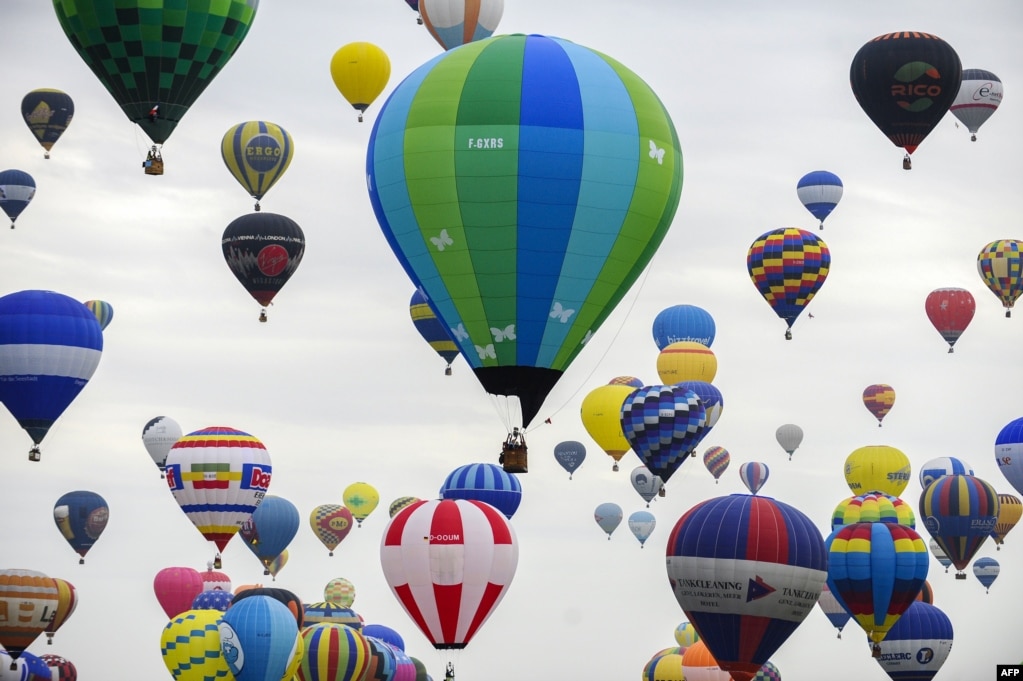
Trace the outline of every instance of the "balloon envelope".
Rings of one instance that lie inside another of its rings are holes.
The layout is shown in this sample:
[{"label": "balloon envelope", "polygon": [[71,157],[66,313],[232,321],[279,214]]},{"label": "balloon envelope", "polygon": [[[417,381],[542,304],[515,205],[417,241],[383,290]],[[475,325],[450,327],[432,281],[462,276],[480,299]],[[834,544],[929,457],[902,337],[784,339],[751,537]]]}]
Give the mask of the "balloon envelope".
[{"label": "balloon envelope", "polygon": [[247,121],[236,125],[227,130],[222,139],[221,146],[222,159],[229,171],[248,194],[257,201],[255,209],[259,210],[259,201],[288,169],[294,152],[294,143],[289,133],[277,124],[266,121]]},{"label": "balloon envelope", "polygon": [[665,483],[692,452],[702,437],[706,428],[706,412],[700,399],[695,393],[680,386],[661,385],[638,388],[627,397],[621,408],[622,431],[645,466]]},{"label": "balloon envelope", "polygon": [[904,679],[916,679],[928,681],[936,675],[948,657],[953,641],[953,626],[947,615],[937,607],[923,602],[915,601],[905,611],[892,627],[880,645],[881,653],[878,662],[891,679],[897,681]]},{"label": "balloon envelope", "polygon": [[108,302],[100,300],[89,300],[84,303],[87,308],[95,315],[100,325],[101,330],[105,330],[112,320],[114,313],[113,306]]},{"label": "balloon envelope", "polygon": [[31,90],[22,99],[21,112],[27,126],[45,151],[45,157],[49,159],[49,152],[66,130],[74,115],[74,104],[72,98],[61,90],[46,88]]},{"label": "balloon envelope", "polygon": [[368,483],[362,482],[356,482],[347,486],[342,493],[342,499],[344,504],[351,512],[357,523],[360,527],[362,522],[376,508],[379,502],[379,495],[376,489]]},{"label": "balloon envelope", "polygon": [[741,465],[739,469],[740,478],[751,494],[755,495],[761,489],[768,479],[770,473],[770,469],[765,463],[759,462],[748,462]]},{"label": "balloon envelope", "polygon": [[700,307],[688,304],[680,304],[665,309],[658,313],[653,322],[652,331],[655,343],[659,351],[674,343],[687,341],[701,344],[709,348],[713,343],[716,333],[716,325],[714,319],[707,311]]},{"label": "balloon envelope", "polygon": [[690,381],[700,381],[708,384],[713,381],[717,370],[717,358],[710,348],[698,342],[686,341],[680,341],[668,345],[659,352],[657,359],[657,372],[660,380],[665,384],[677,384]]},{"label": "balloon envelope", "polygon": [[645,466],[641,465],[632,470],[630,474],[630,481],[634,489],[648,504],[660,491],[663,486],[663,482],[659,476],[655,475]]},{"label": "balloon envelope", "polygon": [[1017,492],[1023,494],[1023,416],[1012,421],[1003,427],[996,437],[994,447],[995,459],[1001,473]]},{"label": "balloon envelope", "polygon": [[314,508],[309,517],[309,523],[315,535],[328,550],[331,557],[336,548],[347,536],[355,524],[355,520],[350,510],[341,504],[323,504]]},{"label": "balloon envelope", "polygon": [[911,465],[907,456],[896,448],[886,445],[871,445],[858,448],[848,455],[843,469],[847,484],[854,495],[877,491],[896,497],[900,496],[911,480]]},{"label": "balloon envelope", "polygon": [[284,553],[300,527],[300,517],[297,507],[285,498],[274,495],[266,495],[247,520],[243,522],[239,532],[246,545],[266,568],[268,575],[271,563]]},{"label": "balloon envelope", "polygon": [[895,391],[890,385],[884,384],[873,384],[866,387],[862,394],[863,404],[872,415],[877,419],[879,426],[894,404],[896,395]]},{"label": "balloon envelope", "polygon": [[191,609],[196,598],[203,590],[202,575],[191,567],[168,567],[160,570],[154,578],[153,588],[157,599],[161,607],[169,618],[174,618]]},{"label": "balloon envelope", "polygon": [[935,480],[922,492],[919,503],[919,514],[927,531],[945,552],[953,565],[962,572],[995,529],[999,508],[999,499],[993,487],[982,479],[969,475],[948,475]]},{"label": "balloon envelope", "polygon": [[391,67],[387,54],[379,47],[371,43],[362,41],[347,44],[338,49],[331,58],[330,73],[335,85],[344,98],[358,111],[361,122],[363,113],[383,91],[389,79]]},{"label": "balloon envelope", "polygon": [[258,212],[244,215],[234,220],[226,227],[222,237],[222,252],[227,265],[242,285],[257,302],[264,307],[269,306],[297,269],[303,257],[305,248],[305,236],[300,226],[288,217],[266,212]]},{"label": "balloon envelope", "polygon": [[956,118],[966,126],[971,135],[971,140],[976,141],[976,134],[980,128],[998,108],[1003,98],[1003,86],[1001,80],[992,72],[982,69],[963,69],[961,83],[955,99],[949,109]]},{"label": "balloon envelope", "polygon": [[656,526],[656,519],[654,515],[647,511],[642,510],[631,513],[627,522],[630,531],[643,547],[646,541],[652,533]]},{"label": "balloon envelope", "polygon": [[618,463],[631,447],[623,432],[621,418],[621,408],[626,398],[631,395],[636,388],[630,385],[608,384],[600,386],[589,392],[583,400],[580,409],[581,420],[587,432],[600,448],[614,460],[614,470],[618,470]]},{"label": "balloon envelope", "polygon": [[940,288],[930,292],[925,300],[925,311],[932,324],[949,346],[949,353],[953,352],[954,345],[959,339],[974,317],[975,311],[975,299],[969,291],[959,288]]},{"label": "balloon envelope", "polygon": [[784,424],[776,429],[776,439],[779,444],[789,455],[790,461],[794,452],[802,442],[803,436],[803,431],[798,425],[792,424]]},{"label": "balloon envelope", "polygon": [[747,255],[747,270],[754,285],[777,315],[787,323],[786,338],[790,338],[792,325],[823,285],[828,275],[831,259],[829,248],[820,238],[809,232],[796,228],[780,228],[761,234],[750,246]]},{"label": "balloon envelope", "polygon": [[819,170],[808,173],[801,177],[797,184],[797,196],[806,209],[819,220],[821,230],[825,220],[841,200],[844,189],[841,179],[836,175],[828,171]]},{"label": "balloon envelope", "polygon": [[299,669],[299,678],[308,681],[360,681],[368,666],[372,652],[369,643],[364,635],[358,631],[344,625],[328,623],[318,623],[306,627],[301,632],[305,651]]},{"label": "balloon envelope", "polygon": [[459,353],[458,347],[455,343],[448,328],[438,318],[421,289],[416,289],[410,301],[410,313],[414,326],[435,352],[442,357],[449,367]]},{"label": "balloon envelope", "polygon": [[142,432],[142,439],[147,452],[162,473],[165,469],[166,458],[171,448],[183,434],[181,427],[176,421],[166,416],[157,416],[146,423]]},{"label": "balloon envelope", "polygon": [[1000,300],[1006,311],[1005,316],[1009,317],[1015,302],[1023,293],[1023,241],[1012,239],[992,241],[978,253],[977,266],[981,278],[990,291]]},{"label": "balloon envelope", "polygon": [[270,596],[259,595],[252,597],[236,600],[220,619],[219,628],[221,653],[236,681],[280,681],[286,677],[285,673],[300,654],[299,631],[295,618],[284,604]]},{"label": "balloon envelope", "polygon": [[164,664],[173,677],[185,681],[211,681],[219,679],[230,681],[231,675],[226,662],[221,653],[219,625],[223,613],[218,610],[198,609],[186,611],[172,617],[161,633],[160,641]]},{"label": "balloon envelope", "polygon": [[489,37],[493,34],[503,14],[504,0],[419,0],[419,9],[423,23],[437,42],[446,50]]},{"label": "balloon envelope", "polygon": [[717,481],[728,467],[730,462],[730,454],[727,449],[719,446],[712,446],[705,451],[703,457],[704,465]]},{"label": "balloon envelope", "polygon": [[1000,572],[1000,565],[997,560],[989,557],[982,557],[973,562],[973,574],[984,587],[987,591],[997,578]]},{"label": "balloon envelope", "polygon": [[106,528],[109,517],[109,509],[106,501],[97,493],[84,490],[77,490],[63,495],[57,500],[53,508],[53,517],[58,529],[68,543],[83,559]]},{"label": "balloon envelope", "polygon": [[38,571],[25,569],[0,569],[0,612],[17,613],[17,617],[7,617],[0,620],[0,645],[13,658],[17,659],[46,628],[59,602],[59,590],[53,579]]},{"label": "balloon envelope", "polygon": [[514,474],[505,472],[501,466],[488,463],[475,463],[461,466],[452,471],[441,485],[439,497],[443,499],[465,499],[486,502],[500,511],[510,520],[521,503],[522,495],[521,483]]},{"label": "balloon envelope", "polygon": [[607,534],[609,539],[620,524],[623,518],[623,510],[618,504],[611,502],[603,502],[596,507],[594,513],[594,518],[599,527]]},{"label": "balloon envelope", "polygon": [[937,457],[926,462],[921,466],[918,475],[920,485],[922,489],[926,489],[926,487],[939,478],[948,475],[974,475],[974,470],[968,463],[956,457]]},{"label": "balloon envelope", "polygon": [[556,460],[560,466],[570,473],[570,479],[575,471],[581,466],[585,459],[586,455],[585,447],[582,443],[575,441],[564,441],[555,446],[554,451],[554,455]]},{"label": "balloon envelope", "polygon": [[18,217],[27,207],[34,197],[36,192],[36,185],[33,177],[24,171],[13,169],[0,171],[0,207],[11,220],[12,229]]}]

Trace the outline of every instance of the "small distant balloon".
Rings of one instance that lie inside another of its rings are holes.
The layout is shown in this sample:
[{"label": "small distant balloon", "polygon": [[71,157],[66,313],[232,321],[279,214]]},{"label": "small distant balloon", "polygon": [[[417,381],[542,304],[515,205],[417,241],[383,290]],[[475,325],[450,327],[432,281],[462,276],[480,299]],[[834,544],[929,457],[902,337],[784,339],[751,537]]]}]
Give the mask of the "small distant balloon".
[{"label": "small distant balloon", "polygon": [[976,142],[978,129],[990,118],[1001,104],[1003,97],[1003,84],[995,74],[986,69],[963,69],[961,83],[956,97],[949,110],[962,123],[966,126],[971,135],[971,140]]},{"label": "small distant balloon", "polygon": [[1023,292],[1023,241],[1011,239],[989,242],[978,254],[977,267],[981,278],[989,289],[1001,302],[1005,310],[1005,316],[1010,318],[1012,308]]},{"label": "small distant balloon", "polygon": [[48,159],[52,148],[66,130],[72,120],[74,113],[74,104],[72,98],[66,93],[57,89],[41,88],[30,91],[22,98],[21,111],[26,124],[44,150],[44,157]]},{"label": "small distant balloon", "polygon": [[569,473],[571,479],[574,472],[581,466],[585,459],[586,455],[585,447],[582,443],[575,441],[564,441],[555,446],[554,453],[555,458],[559,465]]},{"label": "small distant balloon", "polygon": [[784,424],[776,429],[776,439],[785,452],[789,455],[790,461],[792,456],[801,443],[803,438],[803,431],[798,425],[792,424]]},{"label": "small distant balloon", "polygon": [[894,405],[896,395],[895,391],[890,385],[884,384],[873,384],[866,387],[862,394],[862,400],[864,405],[877,420],[880,428],[883,420]]},{"label": "small distant balloon", "polygon": [[146,423],[142,432],[142,438],[145,448],[156,465],[161,472],[161,478],[164,477],[166,458],[172,447],[183,434],[181,426],[172,418],[165,416],[157,416]]},{"label": "small distant balloon", "polygon": [[623,510],[619,505],[612,502],[606,502],[598,505],[594,512],[594,518],[599,527],[608,535],[608,541],[613,533],[620,524],[623,518]]},{"label": "small distant balloon", "polygon": [[932,324],[949,346],[949,353],[954,353],[954,346],[973,319],[976,307],[975,300],[971,293],[965,289],[952,287],[936,289],[929,293],[925,301],[925,311]]},{"label": "small distant balloon", "polygon": [[747,255],[747,270],[754,285],[779,318],[786,322],[785,339],[792,340],[792,326],[823,285],[828,275],[831,259],[830,250],[823,240],[811,233],[797,228],[780,228],[761,234],[750,246]]},{"label": "small distant balloon", "polygon": [[338,90],[358,113],[358,121],[363,121],[364,112],[384,90],[390,77],[391,67],[388,56],[380,47],[368,42],[361,41],[347,44],[338,49],[331,58],[330,67],[331,76]]},{"label": "small distant balloon", "polygon": [[647,511],[642,510],[631,513],[627,522],[630,531],[641,544],[641,548],[644,547],[646,541],[652,533],[656,525],[656,519],[654,515]]},{"label": "small distant balloon", "polygon": [[819,170],[808,173],[797,182],[797,194],[799,199],[804,206],[813,216],[819,220],[819,229],[823,229],[825,220],[831,213],[842,198],[844,188],[841,179],[836,175],[828,171]]},{"label": "small distant balloon", "polygon": [[112,320],[114,313],[113,306],[108,302],[100,300],[89,300],[84,303],[87,308],[95,315],[100,325],[101,330],[105,330]]},{"label": "small distant balloon", "polygon": [[703,457],[704,464],[714,478],[716,483],[728,467],[730,462],[730,454],[727,449],[719,446],[712,446],[705,451]]},{"label": "small distant balloon", "polygon": [[765,463],[759,462],[748,462],[741,465],[739,469],[740,478],[751,494],[756,495],[766,482],[770,473],[769,468]]},{"label": "small distant balloon", "polygon": [[0,171],[0,207],[11,220],[11,228],[14,229],[16,220],[27,207],[34,197],[36,192],[36,185],[32,176],[22,170],[11,169]]}]

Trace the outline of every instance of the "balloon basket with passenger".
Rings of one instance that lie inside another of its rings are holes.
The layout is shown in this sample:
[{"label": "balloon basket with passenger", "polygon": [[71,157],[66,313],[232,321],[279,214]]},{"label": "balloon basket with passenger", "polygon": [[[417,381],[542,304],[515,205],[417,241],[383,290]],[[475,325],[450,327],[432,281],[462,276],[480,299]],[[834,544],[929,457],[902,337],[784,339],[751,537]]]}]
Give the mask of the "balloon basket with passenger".
[{"label": "balloon basket with passenger", "polygon": [[164,170],[164,165],[160,149],[155,145],[153,145],[147,155],[146,159],[142,164],[145,175],[162,175]]},{"label": "balloon basket with passenger", "polygon": [[508,436],[502,445],[502,450],[499,458],[499,462],[502,466],[504,471],[508,473],[528,473],[528,453],[524,436],[520,429],[516,427]]}]

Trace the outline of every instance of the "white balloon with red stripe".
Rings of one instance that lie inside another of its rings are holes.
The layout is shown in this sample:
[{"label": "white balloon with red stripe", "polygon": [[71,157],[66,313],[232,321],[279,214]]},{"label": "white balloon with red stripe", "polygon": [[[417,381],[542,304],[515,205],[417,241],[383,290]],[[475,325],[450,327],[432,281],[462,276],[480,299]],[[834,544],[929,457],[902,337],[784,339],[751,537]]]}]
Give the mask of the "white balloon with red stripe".
[{"label": "white balloon with red stripe", "polygon": [[504,515],[489,504],[473,500],[449,499],[420,501],[405,508],[390,520],[381,542],[381,562],[385,579],[407,613],[437,649],[459,649],[465,647],[496,608],[508,590],[516,569],[518,557],[518,543],[513,529]]}]

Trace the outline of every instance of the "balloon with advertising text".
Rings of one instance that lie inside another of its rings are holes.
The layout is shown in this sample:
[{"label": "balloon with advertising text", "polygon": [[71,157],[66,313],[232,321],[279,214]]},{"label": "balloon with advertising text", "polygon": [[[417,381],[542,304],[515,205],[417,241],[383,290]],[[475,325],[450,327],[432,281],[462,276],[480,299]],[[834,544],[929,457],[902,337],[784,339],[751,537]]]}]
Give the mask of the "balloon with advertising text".
[{"label": "balloon with advertising text", "polygon": [[1023,416],[1005,425],[996,436],[994,448],[995,460],[1001,473],[1017,492],[1023,495]]},{"label": "balloon with advertising text", "polygon": [[999,509],[999,500],[995,489],[986,481],[971,475],[948,475],[938,479],[927,487],[919,498],[919,514],[926,530],[943,550],[957,570],[956,579],[966,579],[965,568],[995,530]]},{"label": "balloon with advertising text", "polygon": [[923,602],[914,601],[894,624],[880,645],[880,655],[876,660],[893,681],[908,680],[931,681],[939,671],[947,659],[953,644],[953,626],[948,616],[937,607]]},{"label": "balloon with advertising text", "polygon": [[328,555],[332,557],[335,549],[348,535],[355,524],[355,520],[350,510],[342,504],[321,504],[314,508],[309,517],[310,527],[317,538],[328,550]]},{"label": "balloon with advertising text", "polygon": [[224,163],[236,180],[256,202],[255,210],[260,211],[260,200],[288,169],[293,156],[294,144],[290,134],[279,125],[266,121],[247,121],[233,126],[224,134],[221,144],[221,152]]},{"label": "balloon with advertising text", "polygon": [[0,613],[17,613],[16,618],[11,616],[0,618],[0,645],[13,659],[17,659],[47,627],[59,601],[59,590],[54,580],[41,572],[27,569],[0,569]]},{"label": "balloon with advertising text", "polygon": [[658,313],[653,322],[652,331],[655,343],[659,351],[676,342],[695,342],[711,348],[716,335],[716,325],[712,316],[704,309],[695,305],[685,304],[679,304],[665,309]]},{"label": "balloon with advertising text", "polygon": [[39,88],[31,91],[24,96],[21,103],[21,112],[26,124],[44,150],[44,158],[49,158],[53,146],[66,130],[74,116],[74,104],[72,98],[61,90],[49,88]]},{"label": "balloon with advertising text", "polygon": [[896,497],[900,496],[907,486],[911,478],[911,466],[909,458],[897,448],[886,445],[871,445],[858,448],[849,454],[844,465],[845,480],[854,496],[878,491]]},{"label": "balloon with advertising text", "polygon": [[1001,104],[1003,97],[1003,84],[995,74],[988,70],[971,68],[963,69],[961,83],[956,97],[949,110],[965,126],[971,135],[971,141],[976,141],[979,128],[989,119]]},{"label": "balloon with advertising text", "polygon": [[570,475],[570,481],[575,471],[581,466],[585,459],[586,455],[585,447],[582,443],[575,441],[564,441],[555,446],[554,451],[554,456],[559,465],[567,471]]},{"label": "balloon with advertising text", "polygon": [[266,308],[272,304],[275,297],[294,274],[302,260],[305,248],[305,238],[303,230],[294,220],[285,216],[266,212],[249,213],[236,219],[226,227],[222,237],[222,252],[228,267],[252,298],[262,306],[259,321],[267,321]]}]

